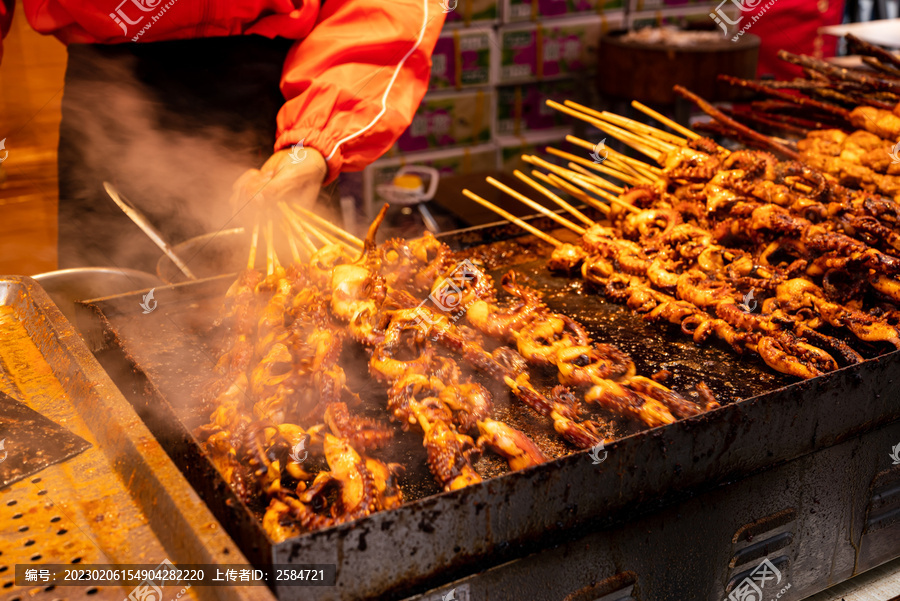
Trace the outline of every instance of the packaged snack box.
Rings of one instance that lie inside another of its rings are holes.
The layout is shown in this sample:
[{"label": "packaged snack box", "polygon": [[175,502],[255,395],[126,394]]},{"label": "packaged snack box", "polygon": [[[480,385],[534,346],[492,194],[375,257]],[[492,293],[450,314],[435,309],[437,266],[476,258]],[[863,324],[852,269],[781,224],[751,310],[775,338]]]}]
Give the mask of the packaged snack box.
[{"label": "packaged snack box", "polygon": [[501,26],[499,34],[501,47],[499,83],[514,83],[575,76],[582,76],[596,68],[598,60],[597,56],[600,37],[605,31],[622,26],[624,15],[620,11],[612,15],[582,17],[571,19],[551,20],[534,24]]},{"label": "packaged snack box", "polygon": [[623,0],[503,0],[503,23],[544,20],[550,18],[566,18],[580,13],[587,14],[601,14],[606,11],[619,9],[623,9]]},{"label": "packaged snack box", "polygon": [[492,85],[495,81],[498,45],[494,30],[488,26],[475,28],[459,29],[443,32],[438,39],[432,57],[431,76],[429,90],[449,90]]},{"label": "packaged snack box", "polygon": [[481,26],[498,22],[500,9],[499,0],[441,0],[446,14],[444,29],[450,29],[473,26]]},{"label": "packaged snack box", "polygon": [[471,145],[488,142],[491,137],[491,131],[493,104],[493,90],[471,90],[473,91],[433,94],[426,95],[418,109],[409,128],[399,138],[393,152],[416,152],[452,146]]},{"label": "packaged snack box", "polygon": [[547,106],[545,101],[549,99],[563,102],[567,99],[589,106],[597,104],[592,99],[593,86],[585,85],[582,79],[567,79],[502,86],[497,88],[496,99],[494,135],[518,135],[527,131],[544,130],[571,125],[571,118]]}]

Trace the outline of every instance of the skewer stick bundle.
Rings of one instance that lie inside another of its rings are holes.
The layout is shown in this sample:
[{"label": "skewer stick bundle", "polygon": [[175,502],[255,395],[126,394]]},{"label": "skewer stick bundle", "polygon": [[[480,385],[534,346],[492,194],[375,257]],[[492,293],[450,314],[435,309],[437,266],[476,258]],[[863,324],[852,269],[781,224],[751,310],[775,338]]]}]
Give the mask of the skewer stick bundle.
[{"label": "skewer stick bundle", "polygon": [[702,136],[683,126],[645,105],[637,101],[632,101],[631,106],[634,108],[664,124],[691,140],[696,140],[702,137]]},{"label": "skewer stick bundle", "polygon": [[648,156],[655,161],[659,163],[664,154],[664,152],[644,142],[644,139],[609,123],[586,114],[551,100],[546,100],[547,105],[562,112],[591,124],[619,140],[638,151]]},{"label": "skewer stick bundle", "polygon": [[249,270],[253,270],[255,266],[259,235],[260,226],[258,220],[255,224],[252,232],[250,250],[247,268]]},{"label": "skewer stick bundle", "polygon": [[515,170],[514,175],[522,181],[545,196],[552,201],[571,214],[583,223],[589,226],[594,225],[594,222],[580,211],[546,188],[537,183],[519,170]]},{"label": "skewer stick bundle", "polygon": [[[545,169],[563,178],[568,178],[571,174],[576,173],[571,170],[560,167],[537,156],[533,155],[523,155],[522,157],[525,162]],[[606,181],[599,177],[598,180],[604,182],[596,184],[599,186],[616,193],[620,193],[625,192],[623,188]]]},{"label": "skewer stick bundle", "polygon": [[561,246],[563,243],[531,225],[512,214],[497,206],[467,189],[462,191],[465,196],[494,212],[510,222],[515,224],[544,241],[556,247]]},{"label": "skewer stick bundle", "polygon": [[550,147],[544,148],[548,153],[568,160],[580,165],[588,167],[598,172],[606,174],[616,178],[622,181],[633,185],[641,183],[633,176],[611,168],[603,164],[598,164],[582,157]]},{"label": "skewer stick bundle", "polygon": [[294,213],[290,211],[286,203],[282,202],[278,202],[278,207],[286,217],[288,223],[293,229],[296,232],[301,244],[308,253],[314,254],[318,249],[312,242],[306,232],[301,225],[298,219]]},{"label": "skewer stick bundle", "polygon": [[568,100],[564,102],[569,107],[574,108],[594,117],[611,123],[626,130],[630,131],[643,137],[652,137],[667,143],[679,146],[686,144],[687,140],[675,135],[634,120],[606,111],[599,111]]},{"label": "skewer stick bundle", "polygon": [[308,222],[301,222],[304,229],[314,236],[316,238],[324,245],[335,244],[346,246],[348,245],[346,243],[312,225]]},{"label": "skewer stick bundle", "polygon": [[271,219],[268,219],[266,225],[265,231],[266,243],[266,255],[267,275],[272,275],[274,271],[279,265],[277,256],[274,249],[274,240],[273,223]]},{"label": "skewer stick bundle", "polygon": [[581,235],[585,233],[585,229],[552,211],[502,183],[492,177],[487,177],[486,181],[495,187],[505,192],[514,198],[533,209],[538,211],[563,226]]},{"label": "skewer stick bundle", "polygon": [[638,213],[640,210],[632,205],[625,202],[619,198],[603,190],[598,188],[592,184],[590,179],[580,174],[574,173],[570,179],[570,180],[611,203],[615,203],[632,212]]},{"label": "skewer stick bundle", "polygon": [[[608,147],[606,149],[610,157],[627,164],[639,171],[646,171],[655,176],[663,174],[663,170],[656,166],[623,154]],[[593,150],[595,145],[576,136],[568,135],[566,141],[587,150]]]},{"label": "skewer stick bundle", "polygon": [[608,215],[609,211],[609,207],[599,202],[580,189],[559,177],[554,174],[545,174],[536,170],[532,170],[532,175],[536,178],[565,192],[571,196],[578,199],[588,205]]},{"label": "skewer stick bundle", "polygon": [[340,237],[359,249],[363,249],[363,241],[312,212],[301,207],[294,207],[295,212],[299,213],[315,223],[325,231],[336,236]]}]

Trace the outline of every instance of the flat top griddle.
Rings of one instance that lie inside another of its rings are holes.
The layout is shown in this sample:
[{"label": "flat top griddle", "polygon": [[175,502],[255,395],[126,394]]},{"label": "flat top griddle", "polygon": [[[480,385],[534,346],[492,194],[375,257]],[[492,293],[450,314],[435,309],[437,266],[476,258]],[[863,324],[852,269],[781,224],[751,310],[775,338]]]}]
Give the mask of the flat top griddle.
[{"label": "flat top griddle", "polygon": [[[646,322],[625,307],[607,302],[576,278],[556,275],[546,270],[547,245],[534,244],[529,236],[458,250],[457,257],[480,260],[499,287],[500,278],[512,268],[524,277],[521,281],[541,291],[551,309],[567,314],[583,323],[594,340],[616,344],[631,355],[640,374],[648,376],[664,368],[672,374],[665,384],[689,398],[699,398],[693,387],[704,381],[724,404],[785,386],[795,379],[771,371],[759,358],[737,358],[729,349],[715,345],[699,346],[675,331]],[[208,423],[208,414],[197,401],[223,348],[213,324],[222,311],[224,295],[233,275],[199,284],[179,284],[177,296],[162,296],[157,288],[158,308],[147,315],[129,294],[104,307],[104,314],[115,322],[119,343],[147,374],[171,405],[176,417],[190,430]],[[496,417],[526,432],[550,457],[556,458],[576,451],[553,431],[551,423],[514,399],[505,386],[473,372],[473,376],[492,392]],[[397,426],[395,444],[377,455],[386,461],[399,463],[407,467],[399,482],[406,499],[410,501],[442,492],[427,469],[419,430],[404,432]],[[368,356],[360,346],[347,341],[341,359],[351,388],[364,400],[359,412],[389,421],[384,387],[368,375]],[[616,417],[601,408],[585,405],[586,413],[610,421],[613,434],[617,439],[647,428]],[[488,451],[474,465],[483,477],[494,477],[510,471],[504,459]],[[555,371],[532,370],[537,387],[547,393],[557,383]],[[252,507],[260,520],[266,507]]]},{"label": "flat top griddle", "polygon": [[[157,309],[148,315],[142,313],[140,292],[97,300],[91,303],[106,331],[108,362],[101,359],[145,421],[248,557],[262,563],[333,561],[338,564],[337,589],[315,592],[314,599],[394,599],[450,578],[457,571],[498,564],[587,523],[627,517],[829,445],[844,437],[900,417],[900,399],[881,395],[875,382],[898,370],[897,352],[802,383],[773,371],[757,358],[735,356],[727,347],[696,345],[678,333],[645,322],[625,307],[608,303],[577,280],[550,274],[544,267],[548,247],[507,224],[468,229],[441,237],[464,257],[481,260],[496,281],[512,266],[543,292],[550,307],[583,321],[594,340],[615,344],[632,354],[639,372],[648,376],[663,368],[673,373],[666,385],[689,397],[695,383],[703,380],[726,406],[714,411],[648,431],[617,421],[617,434],[625,437],[607,446],[610,458],[598,467],[562,442],[546,423],[494,385],[496,415],[527,432],[556,461],[511,474],[501,459],[489,453],[475,466],[489,481],[441,495],[425,467],[419,433],[398,434],[399,443],[386,458],[408,465],[402,485],[408,502],[403,507],[278,543],[268,541],[259,524],[259,508],[243,507],[200,450],[190,431],[208,420],[195,401],[195,392],[207,382],[219,353],[211,325],[221,311],[223,296],[234,275],[156,289]],[[360,392],[370,410],[384,418],[382,386],[366,387],[364,369],[356,369],[350,387]],[[536,227],[552,232],[548,220],[535,219]],[[349,343],[345,352],[366,355]],[[541,384],[551,385],[554,379],[545,373]]]}]

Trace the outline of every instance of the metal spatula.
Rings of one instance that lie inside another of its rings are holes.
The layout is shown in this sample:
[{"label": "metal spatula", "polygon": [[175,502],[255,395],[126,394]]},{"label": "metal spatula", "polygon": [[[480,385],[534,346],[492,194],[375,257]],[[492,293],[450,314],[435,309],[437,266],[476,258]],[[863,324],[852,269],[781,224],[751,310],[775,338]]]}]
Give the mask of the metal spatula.
[{"label": "metal spatula", "polygon": [[32,474],[36,473],[48,466],[61,462],[91,447],[90,443],[31,409],[22,403],[0,392],[0,488],[5,487]]},{"label": "metal spatula", "polygon": [[184,275],[191,280],[197,279],[184,262],[164,239],[161,235],[142,213],[123,197],[111,183],[104,181],[103,186],[107,193],[116,204],[149,238],[168,256]]}]

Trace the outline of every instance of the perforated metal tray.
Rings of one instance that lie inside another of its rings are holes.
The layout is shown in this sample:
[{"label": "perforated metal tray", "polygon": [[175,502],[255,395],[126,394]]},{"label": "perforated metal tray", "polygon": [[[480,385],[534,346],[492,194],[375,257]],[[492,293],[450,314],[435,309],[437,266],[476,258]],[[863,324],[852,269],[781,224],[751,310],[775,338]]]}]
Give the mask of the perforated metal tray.
[{"label": "perforated metal tray", "polygon": [[[131,592],[120,587],[18,587],[14,585],[15,564],[69,563],[78,564],[157,564],[166,558],[175,563],[246,563],[246,560],[168,457],[44,291],[31,277],[0,277],[0,319],[3,325],[0,347],[0,390],[91,443],[91,448],[0,490],[0,600],[123,599]],[[181,598],[273,599],[265,587],[224,588],[194,587]],[[181,587],[165,587],[164,599],[174,599]]]}]

